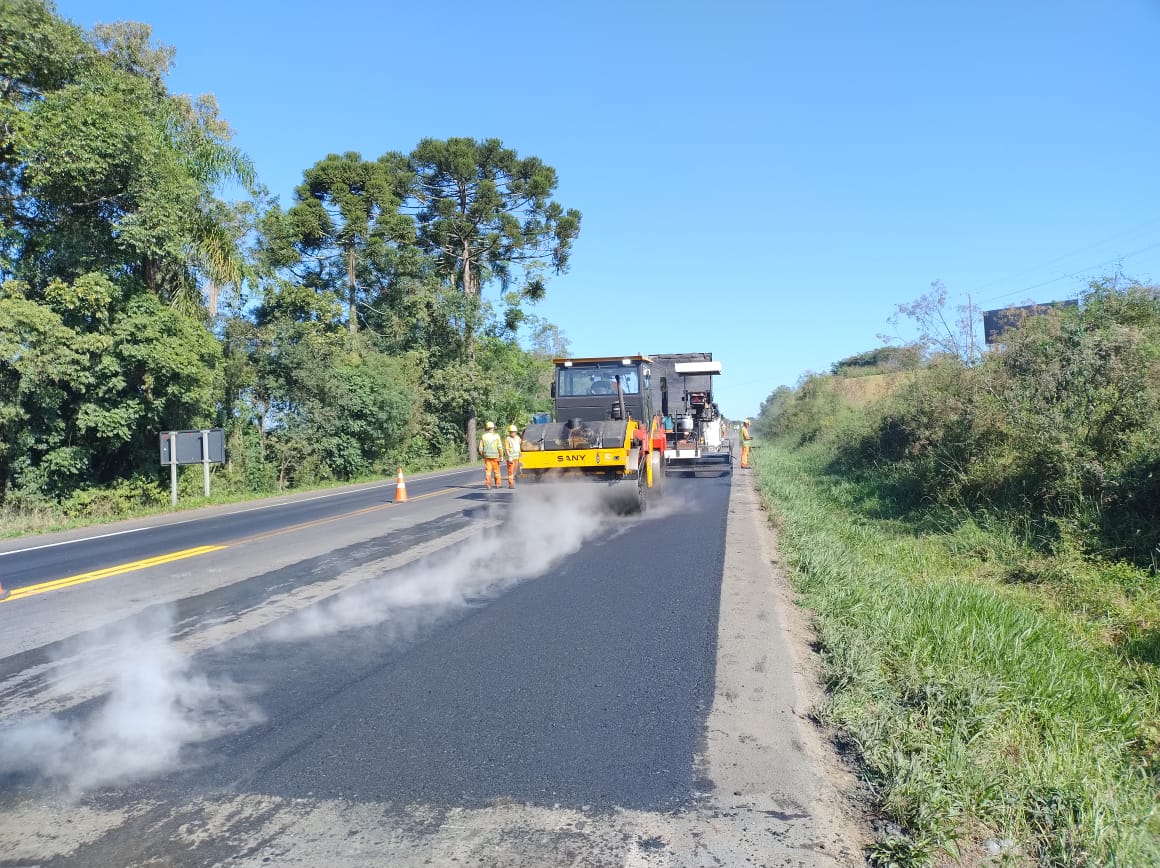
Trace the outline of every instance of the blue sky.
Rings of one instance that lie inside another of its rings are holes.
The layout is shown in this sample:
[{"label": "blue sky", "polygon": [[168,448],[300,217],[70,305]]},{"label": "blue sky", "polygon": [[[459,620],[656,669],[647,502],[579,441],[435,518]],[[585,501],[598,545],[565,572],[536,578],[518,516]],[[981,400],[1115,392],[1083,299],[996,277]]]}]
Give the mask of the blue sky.
[{"label": "blue sky", "polygon": [[59,12],[83,27],[118,20],[143,21],[178,51],[169,89],[188,94],[212,92],[265,185],[287,205],[303,170],[329,153],[353,150],[372,160],[387,150],[409,151],[422,137],[497,137],[524,156],[537,155],[559,172],[557,200],[585,215],[569,272],[550,281],[547,298],[532,311],[562,328],[575,355],[711,351],[724,367],[715,389],[726,416],[752,415],[772,390],[853,354],[880,346],[879,334],[911,335],[887,322],[897,305],[915,300],[941,279],[956,305],[970,297],[983,307],[1075,297],[1089,279],[1117,271],[1144,281],[1160,281],[1160,0],[795,0],[701,2],[625,0],[394,3],[365,0],[165,3],[146,0],[58,0]]}]

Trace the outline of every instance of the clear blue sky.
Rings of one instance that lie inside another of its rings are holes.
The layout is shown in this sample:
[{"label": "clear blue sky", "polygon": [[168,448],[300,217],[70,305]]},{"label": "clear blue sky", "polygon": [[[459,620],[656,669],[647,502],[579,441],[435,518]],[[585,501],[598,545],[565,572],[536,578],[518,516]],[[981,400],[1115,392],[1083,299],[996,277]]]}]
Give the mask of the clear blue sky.
[{"label": "clear blue sky", "polygon": [[524,156],[536,155],[559,171],[558,201],[584,214],[569,273],[553,279],[536,313],[561,327],[576,355],[711,351],[725,366],[716,388],[723,412],[733,418],[754,414],[773,388],[878,345],[896,305],[914,300],[941,279],[957,304],[969,294],[984,307],[1074,297],[1090,278],[1120,270],[1129,277],[1160,282],[1160,0],[767,0],[705,2],[625,0],[397,3],[366,0],[164,3],[152,0],[59,0],[59,13],[85,27],[121,19],[151,23],[155,39],[177,48],[171,91],[214,94],[264,184],[287,205],[303,170],[330,152],[409,151],[422,137],[497,137]]}]

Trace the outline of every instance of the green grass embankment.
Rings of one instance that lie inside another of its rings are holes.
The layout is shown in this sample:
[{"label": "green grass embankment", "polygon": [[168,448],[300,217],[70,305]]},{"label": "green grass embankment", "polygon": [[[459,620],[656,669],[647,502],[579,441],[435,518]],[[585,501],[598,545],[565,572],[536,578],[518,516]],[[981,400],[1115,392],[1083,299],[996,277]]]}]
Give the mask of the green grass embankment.
[{"label": "green grass embankment", "polygon": [[[803,605],[814,613],[828,697],[819,716],[850,739],[882,813],[902,827],[903,835],[882,836],[869,855],[875,864],[1160,865],[1160,685],[1154,653],[1160,590],[1156,576],[1121,568],[1044,565],[1009,535],[963,521],[939,527],[912,517],[894,517],[873,486],[828,475],[821,452],[789,451],[767,442],[754,453],[762,495],[780,529],[781,551]],[[1033,572],[1044,581],[1027,581],[1028,564],[1037,564]]]}]

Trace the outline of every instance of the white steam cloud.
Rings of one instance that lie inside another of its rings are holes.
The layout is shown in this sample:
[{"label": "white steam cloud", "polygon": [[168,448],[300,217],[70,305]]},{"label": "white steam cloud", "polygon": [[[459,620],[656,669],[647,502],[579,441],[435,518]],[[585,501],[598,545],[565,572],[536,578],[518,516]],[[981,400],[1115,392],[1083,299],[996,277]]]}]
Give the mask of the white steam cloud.
[{"label": "white steam cloud", "polygon": [[191,662],[170,642],[173,614],[168,609],[110,628],[71,647],[58,662],[62,676],[58,690],[85,693],[108,691],[91,713],[49,717],[16,723],[0,729],[0,773],[34,774],[65,790],[71,797],[99,786],[125,783],[174,770],[180,766],[185,747],[255,723],[261,718],[257,709],[236,686],[227,682],[214,682],[192,670]]},{"label": "white steam cloud", "polygon": [[[172,638],[174,613],[165,607],[72,643],[53,663],[51,691],[60,697],[95,700],[96,708],[0,726],[0,774],[35,774],[75,797],[97,787],[127,783],[175,770],[188,760],[188,747],[260,722],[262,714],[237,685],[200,674]],[[615,533],[629,522],[610,513],[607,488],[595,483],[525,485],[512,500],[505,522],[488,526],[449,552],[376,577],[275,622],[257,641],[298,641],[353,628],[384,624],[388,639],[408,637],[436,620],[543,572],[598,535]]]},{"label": "white steam cloud", "polygon": [[516,583],[543,573],[554,563],[566,558],[599,533],[615,530],[607,505],[608,490],[604,485],[577,483],[565,484],[524,485],[512,500],[510,512],[502,525],[489,527],[442,558],[432,558],[405,569],[389,573],[361,587],[347,591],[280,621],[265,634],[265,638],[292,641],[331,634],[348,629],[386,623],[393,638],[402,638],[455,609],[468,606],[474,600],[497,594]]}]

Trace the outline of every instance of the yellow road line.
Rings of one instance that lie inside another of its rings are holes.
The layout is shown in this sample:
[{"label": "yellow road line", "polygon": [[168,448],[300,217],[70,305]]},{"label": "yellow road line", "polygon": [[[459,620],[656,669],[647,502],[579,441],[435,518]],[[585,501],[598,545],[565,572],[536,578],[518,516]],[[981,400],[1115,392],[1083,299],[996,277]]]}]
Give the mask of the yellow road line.
[{"label": "yellow road line", "polygon": [[[232,540],[226,545],[210,545],[193,548],[155,557],[29,586],[13,589],[0,602],[5,602],[69,587],[163,564],[223,549],[231,545],[236,545],[328,523],[333,521],[379,510],[396,505],[393,501],[342,514],[299,524],[269,532]],[[446,488],[409,498],[408,501],[428,498],[456,490],[452,488]]]},{"label": "yellow road line", "polygon": [[148,559],[128,563],[25,587],[12,589],[4,602],[77,585],[117,575],[192,557],[226,548],[226,545],[211,545],[184,550]]}]

